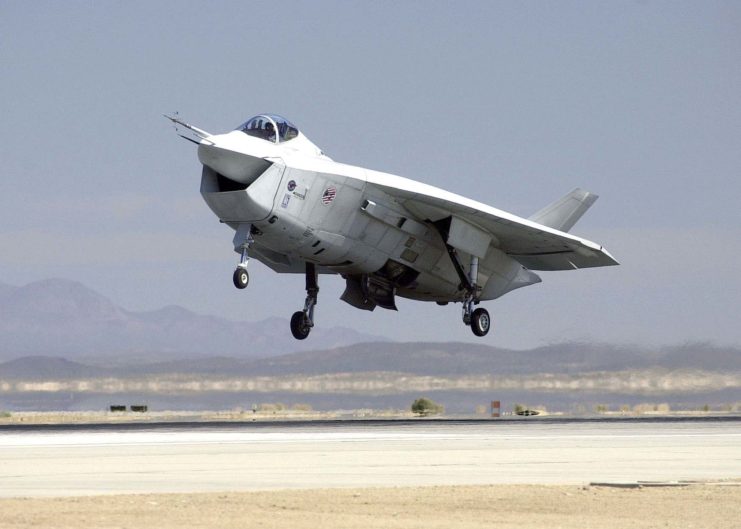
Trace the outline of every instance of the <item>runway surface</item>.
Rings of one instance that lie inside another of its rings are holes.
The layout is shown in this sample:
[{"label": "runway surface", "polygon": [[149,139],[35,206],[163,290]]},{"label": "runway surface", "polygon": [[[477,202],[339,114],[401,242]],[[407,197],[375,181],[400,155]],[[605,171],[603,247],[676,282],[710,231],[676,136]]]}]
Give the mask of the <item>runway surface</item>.
[{"label": "runway surface", "polygon": [[136,425],[133,429],[122,425],[60,427],[0,428],[0,497],[81,495],[117,493],[236,491],[296,488],[482,484],[579,484],[593,482],[616,482],[741,479],[741,423],[737,420],[706,421],[696,420],[633,421],[540,421],[364,422],[281,424]]}]

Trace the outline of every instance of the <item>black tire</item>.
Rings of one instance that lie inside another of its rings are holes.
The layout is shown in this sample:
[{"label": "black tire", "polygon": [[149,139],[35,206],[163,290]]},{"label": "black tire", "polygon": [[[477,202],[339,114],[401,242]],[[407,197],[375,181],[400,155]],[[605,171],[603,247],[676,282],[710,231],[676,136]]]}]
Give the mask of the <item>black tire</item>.
[{"label": "black tire", "polygon": [[302,311],[297,311],[292,315],[290,323],[291,332],[295,339],[299,340],[303,340],[309,335],[311,328],[307,323],[307,319],[306,314]]},{"label": "black tire", "polygon": [[491,319],[487,310],[483,308],[479,308],[474,310],[471,317],[471,329],[476,336],[483,337],[489,332],[491,325]]},{"label": "black tire", "polygon": [[249,283],[249,275],[246,269],[240,267],[235,270],[233,276],[233,282],[235,287],[239,289],[243,289],[247,287]]}]

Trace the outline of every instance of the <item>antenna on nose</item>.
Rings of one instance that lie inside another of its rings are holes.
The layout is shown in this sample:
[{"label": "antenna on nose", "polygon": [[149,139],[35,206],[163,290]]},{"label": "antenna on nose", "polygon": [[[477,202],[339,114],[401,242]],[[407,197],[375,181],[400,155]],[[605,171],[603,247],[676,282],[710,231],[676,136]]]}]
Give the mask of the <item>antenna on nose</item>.
[{"label": "antenna on nose", "polygon": [[[179,112],[175,111],[172,115],[163,114],[163,116],[172,122],[176,132],[179,136],[194,143],[199,144],[203,141],[206,141],[212,144],[214,143],[207,139],[211,136],[211,134],[180,119]],[[197,140],[183,134],[182,128],[185,128],[198,138]]]}]

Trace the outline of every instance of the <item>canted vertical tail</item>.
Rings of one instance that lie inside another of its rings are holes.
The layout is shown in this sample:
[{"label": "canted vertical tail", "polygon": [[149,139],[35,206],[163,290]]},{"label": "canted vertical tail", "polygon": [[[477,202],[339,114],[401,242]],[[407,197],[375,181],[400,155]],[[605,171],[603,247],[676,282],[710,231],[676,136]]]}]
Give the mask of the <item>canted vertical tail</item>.
[{"label": "canted vertical tail", "polygon": [[577,188],[558,200],[550,204],[533,215],[528,218],[530,220],[554,229],[565,232],[569,231],[597,199],[598,195]]}]

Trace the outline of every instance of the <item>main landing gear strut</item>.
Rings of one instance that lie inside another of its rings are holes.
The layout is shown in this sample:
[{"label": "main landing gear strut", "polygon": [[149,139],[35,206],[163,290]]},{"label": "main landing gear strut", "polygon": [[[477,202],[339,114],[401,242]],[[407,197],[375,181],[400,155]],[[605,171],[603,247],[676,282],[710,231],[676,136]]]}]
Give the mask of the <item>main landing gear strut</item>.
[{"label": "main landing gear strut", "polygon": [[290,323],[291,332],[296,339],[301,340],[305,339],[309,334],[314,324],[314,308],[317,303],[319,289],[318,284],[318,277],[315,264],[306,262],[306,287],[307,295],[303,311],[298,311],[293,314]]},{"label": "main landing gear strut", "polygon": [[474,305],[479,304],[478,295],[480,288],[477,284],[479,258],[475,256],[471,256],[470,266],[467,275],[462,265],[455,249],[446,243],[446,247],[455,269],[461,281],[461,285],[466,294],[463,302],[462,317],[464,324],[471,327],[472,331],[475,335],[480,337],[484,336],[489,332],[491,325],[491,319],[487,310],[483,308],[478,308],[474,309]]}]

